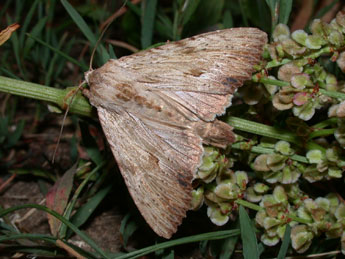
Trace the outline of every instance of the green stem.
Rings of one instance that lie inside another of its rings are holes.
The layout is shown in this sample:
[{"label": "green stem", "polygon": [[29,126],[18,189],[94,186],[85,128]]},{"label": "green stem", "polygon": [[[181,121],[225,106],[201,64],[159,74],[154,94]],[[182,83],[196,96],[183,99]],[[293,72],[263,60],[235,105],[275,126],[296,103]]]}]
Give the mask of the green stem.
[{"label": "green stem", "polygon": [[[261,77],[257,74],[256,74],[252,76],[253,81],[257,82],[257,81],[264,84],[273,85],[280,86],[278,87],[290,86],[290,83],[288,82],[275,79],[273,79],[266,77]],[[319,91],[321,94],[334,98],[345,100],[345,94],[340,92],[334,91],[330,91],[320,88]]]},{"label": "green stem", "polygon": [[[49,102],[56,105],[62,109],[66,109],[74,93],[75,87],[63,89],[59,89],[38,84],[27,82],[6,77],[0,76],[0,92],[4,92],[7,93]],[[92,116],[92,108],[87,99],[82,94],[78,93],[73,99],[72,105],[71,103],[70,108],[70,112],[73,113],[85,116]]]},{"label": "green stem", "polygon": [[330,97],[340,99],[345,100],[345,94],[343,93],[342,93],[335,91],[330,91],[320,88],[319,91],[320,93]]},{"label": "green stem", "polygon": [[[261,154],[271,154],[275,153],[275,150],[271,148],[267,148],[256,146],[251,146],[249,150],[254,153]],[[308,159],[306,157],[298,155],[292,155],[290,158],[295,161],[296,161],[304,163],[309,163]],[[243,147],[242,143],[236,143],[231,146],[232,149],[247,150],[249,149],[246,147],[243,148],[242,145]]]},{"label": "green stem", "polygon": [[313,132],[309,134],[308,139],[313,139],[313,138],[326,136],[333,135],[336,130],[337,129],[334,128],[330,129],[325,129],[314,131]]},{"label": "green stem", "polygon": [[261,83],[270,85],[274,85],[282,87],[286,86],[290,86],[290,83],[288,82],[279,80],[266,77],[259,77],[259,79],[257,79],[257,74],[253,76],[253,80],[255,81],[259,81]]},{"label": "green stem", "polygon": [[253,203],[249,202],[245,200],[240,199],[236,199],[235,203],[236,202],[238,204],[251,209],[258,211],[262,210],[265,208],[258,206],[260,205],[257,205]]},{"label": "green stem", "polygon": [[[72,87],[64,89],[59,89],[37,84],[0,76],[0,91],[7,93],[26,97],[49,102],[54,104],[64,110],[69,104],[77,87]],[[254,122],[235,117],[228,117],[227,122],[236,129],[258,135],[265,136],[290,142],[300,146],[302,142],[300,138],[288,131],[280,129]],[[69,110],[72,113],[92,117],[93,115],[92,108],[87,99],[82,94],[78,93],[74,97]],[[318,149],[322,150],[319,146],[314,143],[307,143],[307,149]]]},{"label": "green stem", "polygon": [[236,117],[230,116],[225,121],[237,130],[239,130],[251,133],[276,139],[284,140],[295,144],[300,146],[303,142],[297,136],[290,132],[286,130],[278,129],[271,126],[269,126],[255,122],[250,121]]},{"label": "green stem", "polygon": [[[263,210],[264,208],[252,203],[241,199],[237,199],[235,202],[245,207],[258,211]],[[312,221],[307,219],[300,218],[296,216],[293,214],[289,214],[286,216],[294,221],[305,224],[312,223]]]},{"label": "green stem", "polygon": [[297,63],[301,66],[306,65],[309,61],[311,59],[315,59],[319,57],[324,54],[329,54],[333,52],[332,48],[328,46],[327,46],[308,55],[302,57],[302,58],[294,60],[286,59],[287,58],[280,60],[282,61],[276,60],[271,60],[271,61],[267,63],[266,68],[267,69],[275,67],[281,66],[292,61]]},{"label": "green stem", "polygon": [[339,118],[334,117],[332,118],[330,118],[320,122],[311,126],[312,129],[316,129],[317,130],[325,128],[329,126],[337,125],[338,119]]}]

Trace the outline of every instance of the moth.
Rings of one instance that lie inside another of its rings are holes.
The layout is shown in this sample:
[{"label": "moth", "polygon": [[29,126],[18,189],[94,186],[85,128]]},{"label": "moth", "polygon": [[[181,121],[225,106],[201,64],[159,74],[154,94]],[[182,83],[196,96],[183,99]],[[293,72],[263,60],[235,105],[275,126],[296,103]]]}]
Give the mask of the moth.
[{"label": "moth", "polygon": [[225,109],[230,106],[232,97],[237,88],[246,80],[250,79],[254,65],[259,63],[264,45],[267,41],[267,34],[255,28],[233,28],[205,33],[144,51],[115,60],[111,59],[100,68],[86,72],[85,79],[90,88],[85,94],[97,109],[100,122],[106,137],[132,198],[146,221],[159,236],[170,238],[180,224],[191,204],[192,182],[201,163],[204,150],[202,144],[224,148],[235,141],[231,126],[214,118],[225,113]]}]

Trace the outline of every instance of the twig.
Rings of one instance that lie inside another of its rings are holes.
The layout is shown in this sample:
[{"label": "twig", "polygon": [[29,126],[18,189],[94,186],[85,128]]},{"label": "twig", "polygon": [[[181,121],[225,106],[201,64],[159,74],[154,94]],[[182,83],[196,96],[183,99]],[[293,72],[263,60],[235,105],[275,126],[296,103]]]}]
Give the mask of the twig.
[{"label": "twig", "polygon": [[139,51],[140,50],[131,45],[127,43],[121,41],[108,39],[105,41],[115,46],[121,47],[129,50],[134,53]]},{"label": "twig", "polygon": [[[128,8],[125,6],[123,6],[112,15],[104,22],[100,25],[100,31],[104,31],[102,30],[110,23],[117,18],[122,15],[126,12]],[[142,1],[140,0],[132,0],[131,3],[135,5],[136,4],[137,4]]]}]

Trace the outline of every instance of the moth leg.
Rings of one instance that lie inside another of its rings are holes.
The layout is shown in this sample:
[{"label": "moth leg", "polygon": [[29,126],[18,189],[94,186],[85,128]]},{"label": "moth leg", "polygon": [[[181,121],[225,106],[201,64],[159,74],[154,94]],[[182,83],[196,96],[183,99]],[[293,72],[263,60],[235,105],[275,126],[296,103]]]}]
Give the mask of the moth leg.
[{"label": "moth leg", "polygon": [[195,128],[197,133],[202,139],[204,144],[210,145],[222,148],[226,148],[229,145],[235,141],[235,136],[230,125],[218,120],[215,120],[210,122],[200,121],[196,122],[196,126]]}]

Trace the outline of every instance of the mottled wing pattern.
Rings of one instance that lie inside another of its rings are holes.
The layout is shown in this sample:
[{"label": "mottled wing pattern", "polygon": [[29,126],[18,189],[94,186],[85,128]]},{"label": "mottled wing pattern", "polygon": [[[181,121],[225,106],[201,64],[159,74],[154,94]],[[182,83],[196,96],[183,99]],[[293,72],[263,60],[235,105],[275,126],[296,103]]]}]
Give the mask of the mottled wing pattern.
[{"label": "mottled wing pattern", "polygon": [[116,159],[127,186],[132,197],[144,218],[156,233],[166,238],[170,238],[180,224],[190,206],[192,189],[191,184],[195,172],[200,164],[203,151],[201,143],[201,138],[188,128],[182,128],[164,125],[153,121],[147,121],[138,118],[134,115],[120,108],[116,111],[109,111],[101,107],[97,107],[100,121],[112,151]]},{"label": "mottled wing pattern", "polygon": [[182,106],[190,110],[200,118],[207,121],[213,120],[216,116],[224,113],[226,107],[230,105],[232,95],[237,88],[242,85],[244,80],[249,80],[253,71],[253,65],[259,63],[264,44],[267,42],[267,34],[255,28],[234,28],[203,34],[137,53],[117,60],[116,65],[120,66],[135,75],[134,84],[149,91],[158,91],[162,98],[173,101],[177,106]]}]

